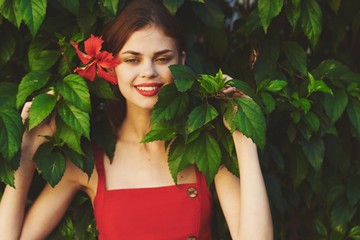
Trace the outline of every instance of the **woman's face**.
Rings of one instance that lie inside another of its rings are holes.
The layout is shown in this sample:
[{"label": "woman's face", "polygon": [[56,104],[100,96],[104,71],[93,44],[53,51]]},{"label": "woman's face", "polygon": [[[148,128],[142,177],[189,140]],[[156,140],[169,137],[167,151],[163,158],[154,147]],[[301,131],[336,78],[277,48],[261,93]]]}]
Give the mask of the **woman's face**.
[{"label": "woman's face", "polygon": [[120,91],[126,100],[128,108],[135,107],[143,109],[152,109],[156,102],[158,93],[163,86],[173,82],[173,78],[168,66],[175,64],[184,64],[185,58],[185,52],[180,57],[176,47],[175,40],[165,35],[162,29],[158,27],[150,26],[141,30],[134,32],[125,44],[117,56],[122,63],[115,68],[116,74]]}]

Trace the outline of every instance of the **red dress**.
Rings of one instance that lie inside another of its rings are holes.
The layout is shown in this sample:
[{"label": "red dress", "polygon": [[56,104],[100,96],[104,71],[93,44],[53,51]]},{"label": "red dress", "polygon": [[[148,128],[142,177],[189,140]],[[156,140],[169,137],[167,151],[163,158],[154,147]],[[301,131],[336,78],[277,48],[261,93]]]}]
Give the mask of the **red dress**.
[{"label": "red dress", "polygon": [[95,147],[94,152],[96,167],[98,174],[98,182],[97,193],[94,200],[94,212],[99,232],[99,240],[119,240],[123,239],[140,240],[191,240],[211,240],[211,226],[212,206],[211,195],[207,187],[204,175],[196,168],[197,183],[187,184],[179,184],[177,189],[176,185],[151,188],[105,190],[105,179],[103,153],[99,149]]}]

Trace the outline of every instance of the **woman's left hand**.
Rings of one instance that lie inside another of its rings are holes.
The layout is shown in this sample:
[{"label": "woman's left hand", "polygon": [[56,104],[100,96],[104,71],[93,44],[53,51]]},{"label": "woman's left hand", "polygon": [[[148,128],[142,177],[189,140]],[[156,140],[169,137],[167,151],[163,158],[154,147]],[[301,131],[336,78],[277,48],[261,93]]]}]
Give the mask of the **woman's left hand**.
[{"label": "woman's left hand", "polygon": [[[251,98],[240,90],[236,88],[229,85],[225,85],[225,86],[221,91],[222,95],[223,94],[225,100],[228,94],[232,94],[232,98],[237,98],[242,97],[251,99]],[[226,128],[227,128],[230,132],[231,128],[227,122],[226,121],[225,117],[223,117],[223,121]],[[226,81],[233,79],[233,78],[225,74],[222,76],[227,78]],[[237,106],[235,106],[234,113],[235,114],[237,110]]]}]

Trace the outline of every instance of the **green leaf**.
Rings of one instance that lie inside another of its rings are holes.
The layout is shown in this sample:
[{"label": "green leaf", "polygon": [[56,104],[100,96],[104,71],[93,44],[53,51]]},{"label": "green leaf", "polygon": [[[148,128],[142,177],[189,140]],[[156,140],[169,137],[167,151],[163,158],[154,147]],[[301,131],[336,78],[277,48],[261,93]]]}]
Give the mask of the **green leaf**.
[{"label": "green leaf", "polygon": [[84,153],[82,149],[81,148],[81,133],[75,130],[70,126],[69,126],[59,117],[57,117],[56,122],[56,130],[55,137],[63,140],[63,142],[67,144],[68,147],[80,154],[84,155]]},{"label": "green leaf", "polygon": [[[20,149],[11,160],[11,162],[10,162],[2,157],[0,153],[0,180],[6,184],[12,186],[12,187],[16,187],[14,184],[14,170],[18,168],[20,161],[21,153]],[[0,198],[1,200],[1,196],[0,194]]]},{"label": "green leaf", "polygon": [[356,226],[350,229],[348,236],[349,237],[355,239],[360,239],[360,225]]},{"label": "green leaf", "polygon": [[245,31],[246,37],[248,37],[257,29],[262,26],[262,23],[259,16],[258,8],[257,8],[251,12],[245,24]]},{"label": "green leaf", "polygon": [[298,70],[300,73],[305,74],[307,73],[307,59],[305,50],[297,43],[292,41],[287,41],[282,43],[282,49],[287,58],[294,69]]},{"label": "green leaf", "polygon": [[[77,21],[79,26],[82,33],[87,33],[91,31],[91,29],[94,25],[96,23],[97,15],[92,12],[93,8],[91,8],[91,10],[87,7],[83,7],[79,12],[77,17]],[[86,3],[91,1],[87,0]]]},{"label": "green leaf", "polygon": [[225,83],[241,91],[256,101],[257,100],[257,96],[255,92],[246,82],[236,79],[232,79]]},{"label": "green leaf", "polygon": [[22,19],[18,10],[16,6],[15,5],[15,1],[13,0],[3,0],[0,4],[0,13],[7,19],[12,23],[19,29]]},{"label": "green leaf", "polygon": [[162,0],[162,1],[164,5],[172,15],[175,15],[178,9],[182,4],[183,6],[184,0]]},{"label": "green leaf", "polygon": [[331,80],[336,80],[346,73],[350,71],[350,69],[345,65],[340,62],[333,59],[328,59],[321,62],[316,69],[312,70],[311,73],[312,74],[314,78],[319,79],[329,78]]},{"label": "green leaf", "polygon": [[294,152],[294,161],[292,161],[291,168],[291,175],[293,179],[293,182],[294,190],[295,188],[296,190],[306,177],[308,173],[309,165],[309,164],[303,152],[299,148],[295,148],[293,152]]},{"label": "green leaf", "polygon": [[36,164],[37,168],[41,171],[42,175],[47,182],[53,187],[60,181],[65,171],[66,166],[66,162],[64,156],[59,152],[52,152],[53,148],[52,144],[48,142],[46,142],[40,146],[35,154],[33,159]]},{"label": "green leaf", "polygon": [[168,84],[161,89],[158,95],[158,101],[155,105],[151,117],[151,124],[155,123],[159,121],[167,120],[171,119],[176,116],[182,116],[185,112],[189,103],[189,96],[185,93],[178,92],[176,88],[175,84]]},{"label": "green leaf", "polygon": [[323,161],[324,157],[325,147],[323,140],[319,138],[313,138],[309,140],[311,141],[305,141],[305,139],[302,143],[302,148],[308,160],[315,170],[315,171],[319,171],[321,168]]},{"label": "green leaf", "polygon": [[192,4],[192,8],[195,13],[201,20],[206,26],[210,26],[212,27],[219,28],[223,27],[224,19],[224,14],[219,4],[215,1],[204,1],[205,3],[204,4],[196,3]]},{"label": "green leaf", "polygon": [[58,112],[61,117],[67,125],[72,127],[75,130],[79,132],[84,135],[87,139],[90,139],[90,131],[89,116],[86,112],[82,111],[75,106],[65,101],[60,101],[58,107]]},{"label": "green leaf", "polygon": [[208,104],[202,104],[202,105],[195,107],[189,115],[189,117],[187,123],[187,129],[190,133],[201,127],[212,120],[218,116],[218,112],[217,111],[212,105]]},{"label": "green leaf", "polygon": [[23,129],[22,119],[17,111],[13,109],[2,107],[0,110],[0,151],[5,159],[9,160],[13,158],[17,152],[20,147],[22,139]]},{"label": "green leaf", "polygon": [[0,157],[0,162],[1,166],[0,171],[0,180],[4,183],[14,188],[15,187],[14,182],[14,171],[15,170],[11,169],[10,164],[6,161],[5,161],[1,158]]},{"label": "green leaf", "polygon": [[119,0],[102,0],[104,7],[106,7],[114,16],[116,15],[118,6]]},{"label": "green leaf", "polygon": [[263,149],[265,144],[265,138],[266,124],[261,109],[253,100],[246,98],[237,98],[236,101],[238,105],[238,109],[235,115],[234,122],[238,130],[248,137],[252,139],[257,145],[260,149]]},{"label": "green leaf", "polygon": [[4,106],[10,107],[11,108],[15,108],[16,106],[16,96],[17,92],[18,84],[13,82],[1,82],[0,85],[0,108]]},{"label": "green leaf", "polygon": [[35,36],[43,21],[45,17],[46,12],[47,0],[15,0],[16,2],[16,6],[22,18],[25,22],[29,28],[30,31],[33,37]]},{"label": "green leaf", "polygon": [[177,87],[178,91],[184,92],[191,88],[191,87],[197,78],[198,77],[197,75],[191,68],[184,65],[171,65],[170,67],[169,65],[170,72],[171,71],[174,78],[176,87]]},{"label": "green leaf", "polygon": [[115,150],[117,139],[111,126],[107,118],[103,116],[99,119],[100,118],[95,119],[98,120],[91,123],[91,139],[95,141],[97,147],[103,151],[108,157],[110,161],[111,162],[112,162]]},{"label": "green leaf", "polygon": [[221,152],[220,147],[216,140],[207,132],[203,132],[193,143],[193,157],[195,158],[195,162],[199,170],[204,173],[208,184],[211,184],[220,166],[221,162]]},{"label": "green leaf", "polygon": [[328,0],[329,5],[332,10],[333,10],[335,14],[337,14],[340,6],[341,4],[341,0]]},{"label": "green leaf", "polygon": [[327,194],[327,199],[326,197],[327,203],[327,204],[332,205],[333,205],[334,202],[342,196],[344,195],[345,191],[345,187],[342,185],[335,185],[337,186],[333,186]]},{"label": "green leaf", "polygon": [[358,133],[360,133],[360,102],[351,98],[347,106],[347,113],[350,120],[354,127],[357,129]]},{"label": "green leaf", "polygon": [[348,103],[348,97],[346,93],[343,89],[334,89],[333,92],[333,96],[328,94],[325,95],[324,103],[325,109],[326,114],[328,115],[332,123],[335,123],[340,117],[344,111]]},{"label": "green leaf", "polygon": [[322,30],[322,12],[320,7],[316,0],[302,0],[301,3],[301,16],[300,18],[301,26],[306,36],[307,36],[313,47],[317,46],[316,45]]},{"label": "green leaf", "polygon": [[355,214],[357,209],[357,206],[351,206],[347,201],[345,197],[342,197],[336,201],[333,206],[330,215],[331,215],[331,219],[333,226],[343,226],[348,223],[349,223]]},{"label": "green leaf", "polygon": [[58,0],[62,6],[72,13],[76,15],[78,14],[79,8],[79,0]]},{"label": "green leaf", "polygon": [[88,175],[89,179],[93,171],[94,165],[94,157],[91,148],[91,144],[90,146],[90,152],[86,150],[86,154],[82,155],[69,148],[66,146],[62,148],[63,153],[64,151],[65,156],[69,158],[75,165]]},{"label": "green leaf", "polygon": [[287,84],[287,82],[283,80],[273,80],[269,82],[265,88],[267,90],[271,92],[277,92],[283,89]]},{"label": "green leaf", "polygon": [[64,99],[67,100],[73,104],[81,110],[82,110],[88,113],[91,113],[91,107],[89,91],[87,86],[86,83],[82,77],[76,74],[70,74],[63,79],[63,81],[59,81],[57,86],[59,91],[59,92]]},{"label": "green leaf", "polygon": [[176,185],[177,185],[177,177],[178,173],[184,169],[192,164],[194,164],[195,159],[192,148],[193,145],[189,144],[186,145],[184,139],[178,136],[170,146],[168,162],[169,168],[172,176]]},{"label": "green leaf", "polygon": [[317,219],[316,221],[315,219],[315,223],[314,223],[316,231],[321,235],[323,236],[327,236],[327,230],[325,226],[321,221]]},{"label": "green leaf", "polygon": [[223,114],[224,117],[226,122],[227,122],[231,129],[230,132],[233,133],[236,129],[236,127],[234,121],[233,121],[235,117],[235,110],[234,105],[235,107],[235,102],[231,100],[227,101],[225,101],[221,102],[221,107]]},{"label": "green leaf", "polygon": [[280,168],[280,169],[284,170],[284,160],[282,155],[278,149],[273,145],[272,144],[268,144],[267,147],[267,149],[271,157],[277,164]]},{"label": "green leaf", "polygon": [[308,92],[310,93],[318,91],[324,92],[333,95],[332,90],[328,87],[324,81],[320,80],[315,80],[311,73],[308,73],[308,77],[310,81],[310,82],[308,86]]},{"label": "green leaf", "polygon": [[216,94],[218,91],[218,85],[216,81],[215,82],[215,77],[211,75],[201,74],[199,79],[198,80],[202,88],[203,89],[204,89],[206,94]]},{"label": "green leaf", "polygon": [[291,0],[292,4],[296,7],[298,7],[300,3],[301,0]]},{"label": "green leaf", "polygon": [[48,81],[50,77],[49,73],[45,71],[34,71],[27,74],[27,75],[23,77],[21,82],[19,85],[18,92],[16,96],[16,106],[18,110],[24,103],[25,102],[27,97],[35,91],[40,89],[45,86],[45,85]]},{"label": "green leaf", "polygon": [[262,99],[265,106],[266,113],[268,114],[272,112],[273,111],[274,111],[276,105],[276,101],[275,100],[272,96],[272,95],[266,92],[261,92],[261,94],[260,94]]},{"label": "green leaf", "polygon": [[269,198],[270,202],[272,202],[277,210],[282,214],[284,213],[284,199],[282,193],[281,187],[278,180],[273,176],[272,175],[264,174],[264,179],[266,186],[267,192],[268,190]]},{"label": "green leaf", "polygon": [[299,107],[306,113],[310,110],[311,106],[311,105],[310,101],[304,98],[302,98],[297,101],[295,102],[294,100],[293,104],[295,107]]},{"label": "green leaf", "polygon": [[91,93],[95,94],[97,97],[102,98],[115,100],[119,100],[120,99],[116,97],[113,90],[111,88],[109,82],[101,78],[97,78],[95,81],[91,82],[92,81],[87,81],[88,86]]},{"label": "green leaf", "polygon": [[282,8],[284,0],[259,0],[258,3],[259,14],[265,34],[267,31],[267,29],[272,19],[277,16],[280,12]]},{"label": "green leaf", "polygon": [[307,125],[311,130],[315,132],[318,131],[318,130],[320,126],[320,121],[318,117],[315,113],[311,112],[309,112],[305,115],[304,119]]},{"label": "green leaf", "polygon": [[285,13],[286,11],[287,18],[294,31],[299,20],[301,13],[301,8],[297,6],[293,6],[295,5],[293,4],[288,3],[285,8]]},{"label": "green leaf", "polygon": [[360,187],[359,183],[360,181],[360,177],[358,176],[352,176],[348,178],[347,190],[346,195],[347,193],[347,198],[349,202],[352,206],[354,206],[359,203],[360,199]]},{"label": "green leaf", "polygon": [[219,120],[216,127],[217,140],[218,139],[223,147],[229,154],[229,156],[232,156],[233,154],[234,146],[234,142],[231,134],[226,128]]},{"label": "green leaf", "polygon": [[42,122],[53,110],[56,104],[57,97],[53,95],[47,94],[41,94],[37,96],[34,99],[29,112],[29,130],[30,130]]},{"label": "green leaf", "polygon": [[151,130],[145,135],[141,141],[141,143],[157,141],[158,140],[164,141],[171,140],[176,134],[175,130],[173,127],[171,122],[167,121],[160,121],[162,122],[158,122],[151,126]]},{"label": "green leaf", "polygon": [[0,35],[0,69],[8,62],[14,53],[15,49],[16,43],[15,39],[13,38],[11,34],[4,32]]},{"label": "green leaf", "polygon": [[53,66],[61,55],[60,51],[56,50],[44,50],[49,43],[50,42],[46,41],[40,39],[36,39],[30,44],[28,52],[28,57],[30,69],[33,71],[40,70],[47,70]]}]

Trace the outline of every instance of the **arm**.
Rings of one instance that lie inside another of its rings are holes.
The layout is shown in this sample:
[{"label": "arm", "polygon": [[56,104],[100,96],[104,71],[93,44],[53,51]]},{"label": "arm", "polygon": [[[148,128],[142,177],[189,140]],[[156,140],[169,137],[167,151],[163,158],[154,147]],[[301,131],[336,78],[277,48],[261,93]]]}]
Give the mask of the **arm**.
[{"label": "arm", "polygon": [[[23,136],[21,148],[21,156],[20,165],[14,174],[15,180],[15,189],[7,185],[0,203],[0,239],[19,239],[20,234],[23,222],[25,207],[25,203],[35,168],[35,165],[32,161],[33,156],[40,145],[47,140],[43,137],[39,137],[38,135],[50,135],[54,132],[52,123],[48,124],[42,124],[41,126],[37,127],[31,131],[26,130]],[[27,102],[24,106],[21,115],[23,122],[27,118],[32,102]]]},{"label": "arm", "polygon": [[[30,131],[26,131],[24,134],[21,148],[22,154],[19,168],[15,173],[15,189],[7,185],[0,203],[0,239],[17,240],[21,237],[21,239],[35,239],[44,238],[55,226],[60,220],[67,208],[73,196],[80,187],[79,180],[84,180],[83,183],[87,182],[87,175],[71,163],[71,161],[67,161],[65,173],[59,184],[54,189],[47,185],[42,192],[29,211],[24,222],[25,203],[35,168],[32,159],[36,151],[41,144],[47,140],[39,135],[45,135],[52,136],[55,130],[55,121],[53,116],[49,122],[44,122],[37,127]],[[21,116],[24,120],[28,117],[28,113],[32,103],[28,101],[24,106]]]},{"label": "arm", "polygon": [[252,141],[237,130],[233,134],[234,141],[239,164],[240,174],[240,179],[231,174],[225,167],[221,168],[215,178],[215,184],[220,203],[229,227],[232,239],[250,240],[257,240],[273,239],[273,230],[271,214],[265,186],[258,158],[256,145]]},{"label": "arm", "polygon": [[69,160],[68,159],[66,169],[62,180],[53,188],[48,184],[46,185],[41,193],[30,208],[25,218],[20,238],[21,240],[42,239],[49,235],[61,220],[72,200],[74,196],[82,186],[79,182],[79,178],[87,180],[87,176]]},{"label": "arm", "polygon": [[35,167],[32,161],[24,161],[24,158],[32,158],[33,153],[28,150],[22,150],[22,159],[18,170],[14,173],[15,181],[15,189],[7,185],[0,203],[0,239],[19,239],[23,221],[25,208],[25,203]]}]

